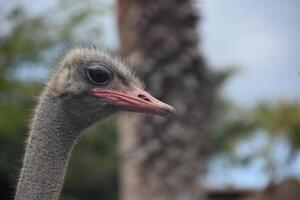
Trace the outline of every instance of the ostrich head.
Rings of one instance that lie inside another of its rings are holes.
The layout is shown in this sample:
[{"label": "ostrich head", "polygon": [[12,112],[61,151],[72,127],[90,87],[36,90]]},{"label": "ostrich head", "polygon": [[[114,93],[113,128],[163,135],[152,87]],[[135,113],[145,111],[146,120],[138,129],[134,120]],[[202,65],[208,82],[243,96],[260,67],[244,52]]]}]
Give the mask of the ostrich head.
[{"label": "ostrich head", "polygon": [[47,90],[51,97],[57,101],[68,117],[83,128],[87,127],[96,121],[116,112],[121,111],[146,112],[165,116],[173,115],[176,109],[158,100],[145,91],[140,81],[131,70],[129,66],[115,57],[107,53],[91,47],[74,48],[66,54],[59,63],[58,67],[47,86]]}]

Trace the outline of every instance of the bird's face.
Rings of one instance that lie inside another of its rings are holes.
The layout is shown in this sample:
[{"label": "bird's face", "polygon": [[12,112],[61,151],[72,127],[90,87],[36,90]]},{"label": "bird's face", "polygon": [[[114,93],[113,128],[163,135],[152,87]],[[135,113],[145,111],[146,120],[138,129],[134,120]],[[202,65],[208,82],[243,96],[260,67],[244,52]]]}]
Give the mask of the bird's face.
[{"label": "bird's face", "polygon": [[118,59],[101,51],[91,48],[79,48],[71,51],[63,58],[57,71],[48,86],[52,89],[61,100],[69,111],[77,118],[84,118],[88,121],[93,121],[106,116],[114,112],[122,111],[145,112],[165,116],[169,116],[175,114],[175,109],[167,104],[160,101],[152,96],[144,90],[140,81],[125,64]]}]

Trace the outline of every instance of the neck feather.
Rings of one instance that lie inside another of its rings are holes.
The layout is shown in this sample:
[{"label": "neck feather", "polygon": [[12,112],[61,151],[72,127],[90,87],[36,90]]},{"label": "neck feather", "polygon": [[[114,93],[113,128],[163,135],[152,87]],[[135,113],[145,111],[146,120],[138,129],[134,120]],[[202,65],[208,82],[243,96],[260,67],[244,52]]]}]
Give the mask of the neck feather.
[{"label": "neck feather", "polygon": [[66,170],[71,150],[80,134],[80,129],[69,118],[64,111],[58,100],[45,92],[42,96],[41,100],[36,110],[35,116],[32,124],[30,134],[28,140],[22,171],[20,176],[16,194],[16,200],[36,200],[40,199],[47,200],[57,200],[61,191]]}]

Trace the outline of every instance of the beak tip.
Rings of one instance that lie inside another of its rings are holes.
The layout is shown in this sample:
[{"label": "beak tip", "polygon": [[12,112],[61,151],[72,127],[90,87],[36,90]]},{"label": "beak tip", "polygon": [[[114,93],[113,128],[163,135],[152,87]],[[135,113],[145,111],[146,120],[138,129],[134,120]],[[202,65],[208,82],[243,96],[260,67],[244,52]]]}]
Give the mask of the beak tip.
[{"label": "beak tip", "polygon": [[168,118],[173,118],[176,114],[176,109],[174,107],[170,106],[169,106],[164,110],[166,111],[162,113],[162,116]]},{"label": "beak tip", "polygon": [[174,107],[170,107],[170,111],[169,109],[170,114],[174,116],[175,114],[176,116],[176,109]]}]

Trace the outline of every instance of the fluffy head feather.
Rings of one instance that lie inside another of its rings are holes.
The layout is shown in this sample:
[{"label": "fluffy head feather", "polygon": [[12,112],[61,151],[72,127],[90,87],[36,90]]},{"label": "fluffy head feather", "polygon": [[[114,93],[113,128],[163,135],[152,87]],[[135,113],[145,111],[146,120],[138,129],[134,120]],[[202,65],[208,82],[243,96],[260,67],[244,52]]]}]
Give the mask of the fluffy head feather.
[{"label": "fluffy head feather", "polygon": [[144,87],[142,83],[139,78],[135,75],[133,70],[131,66],[124,62],[117,56],[105,51],[97,49],[96,47],[78,47],[68,50],[59,62],[57,68],[54,73],[53,77],[47,86],[51,89],[58,95],[69,92],[77,92],[94,87],[86,78],[84,74],[84,70],[92,63],[97,63],[105,65],[110,67],[115,75],[114,83],[109,86],[117,88],[122,87],[122,83],[127,87],[126,89],[130,88],[135,89]]},{"label": "fluffy head feather", "polygon": [[71,119],[75,123],[81,124],[82,127],[87,127],[97,120],[118,111],[124,111],[147,112],[163,115],[167,115],[174,114],[175,110],[170,106],[159,101],[143,90],[143,85],[133,72],[130,66],[119,59],[118,57],[94,47],[78,47],[70,50],[65,54],[59,62],[57,67],[51,79],[46,86],[45,93],[52,98]]}]

